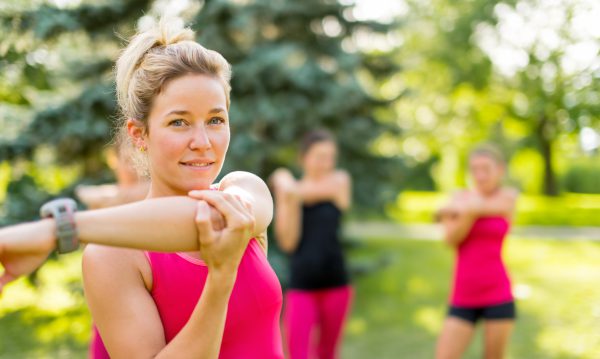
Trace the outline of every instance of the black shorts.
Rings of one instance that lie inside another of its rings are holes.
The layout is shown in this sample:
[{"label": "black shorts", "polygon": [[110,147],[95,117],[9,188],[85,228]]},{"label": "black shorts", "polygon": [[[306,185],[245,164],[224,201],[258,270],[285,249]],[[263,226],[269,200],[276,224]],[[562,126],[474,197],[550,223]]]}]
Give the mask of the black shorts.
[{"label": "black shorts", "polygon": [[451,316],[463,319],[474,324],[480,319],[489,320],[500,320],[504,319],[513,320],[516,318],[516,309],[514,301],[492,306],[478,307],[466,307],[450,306],[447,316]]}]

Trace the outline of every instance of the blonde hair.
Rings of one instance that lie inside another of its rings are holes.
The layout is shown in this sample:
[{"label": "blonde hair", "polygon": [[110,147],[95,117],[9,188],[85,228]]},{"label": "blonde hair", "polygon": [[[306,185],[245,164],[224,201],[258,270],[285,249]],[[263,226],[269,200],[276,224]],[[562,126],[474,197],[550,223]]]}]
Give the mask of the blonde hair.
[{"label": "blonde hair", "polygon": [[161,19],[156,26],[146,31],[140,32],[133,37],[116,62],[116,89],[118,104],[123,117],[119,121],[117,137],[117,143],[131,143],[127,134],[126,123],[127,119],[134,119],[143,123],[148,132],[148,118],[155,96],[159,94],[168,82],[187,74],[202,74],[215,77],[223,84],[226,97],[226,104],[228,109],[230,102],[230,91],[231,65],[217,52],[206,48],[194,41],[194,33],[191,29],[182,27],[175,22]]}]

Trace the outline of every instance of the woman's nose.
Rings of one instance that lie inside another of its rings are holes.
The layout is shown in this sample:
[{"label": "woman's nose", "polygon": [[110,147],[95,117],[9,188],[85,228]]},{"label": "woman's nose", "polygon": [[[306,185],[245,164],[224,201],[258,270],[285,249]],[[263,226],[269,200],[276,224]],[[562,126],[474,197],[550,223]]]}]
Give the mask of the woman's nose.
[{"label": "woman's nose", "polygon": [[209,137],[205,127],[203,125],[197,127],[193,132],[192,138],[190,139],[190,143],[189,147],[193,150],[205,150],[210,148],[211,146]]}]

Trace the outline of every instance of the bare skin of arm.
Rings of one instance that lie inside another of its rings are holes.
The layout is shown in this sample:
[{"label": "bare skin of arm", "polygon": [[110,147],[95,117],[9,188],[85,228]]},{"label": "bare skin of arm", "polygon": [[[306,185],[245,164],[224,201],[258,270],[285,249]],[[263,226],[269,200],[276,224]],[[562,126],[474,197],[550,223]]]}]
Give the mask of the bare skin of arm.
[{"label": "bare skin of arm", "polygon": [[296,248],[298,244],[300,236],[300,228],[302,217],[301,205],[302,205],[297,183],[291,173],[286,169],[277,169],[271,177],[272,182],[275,188],[275,199],[276,203],[275,210],[275,231],[278,244],[282,251],[289,253],[293,252]]},{"label": "bare skin of arm", "polygon": [[[255,225],[252,237],[256,238],[265,251],[267,251],[267,242],[266,231],[273,218],[273,200],[267,185],[257,176],[249,172],[238,171],[230,173],[223,177],[218,187],[220,191],[231,194],[237,197],[250,207],[255,219]],[[206,191],[190,191],[189,196],[193,198],[202,200]]]},{"label": "bare skin of arm", "polygon": [[307,204],[330,200],[334,202],[339,209],[346,210],[351,206],[351,179],[347,172],[340,170],[336,170],[336,171],[323,180],[317,183],[308,181],[302,181],[300,185],[300,194],[303,202]]},{"label": "bare skin of arm", "polygon": [[444,239],[448,245],[456,247],[465,239],[473,224],[476,218],[473,214],[466,210],[467,209],[464,205],[464,194],[457,194],[451,199],[450,203],[441,209],[438,214],[438,217],[444,228]]},{"label": "bare skin of arm", "polygon": [[514,213],[518,193],[515,189],[509,188],[503,188],[492,196],[484,198],[480,197],[471,204],[471,212],[478,217],[491,216],[501,216],[511,218]]},{"label": "bare skin of arm", "polygon": [[446,242],[452,246],[458,246],[466,237],[476,219],[481,217],[490,216],[501,216],[509,218],[513,216],[517,195],[516,191],[507,187],[488,197],[483,197],[477,194],[464,192],[455,195],[448,205],[438,211],[437,217],[441,222],[444,228]]},{"label": "bare skin of arm", "polygon": [[110,184],[90,186],[78,186],[76,190],[77,197],[90,209],[97,209],[115,206],[142,200],[146,197],[149,189],[149,182],[140,182],[134,184],[125,186],[116,184]]},{"label": "bare skin of arm", "polygon": [[323,201],[332,201],[340,209],[345,210],[349,208],[351,203],[351,181],[349,176],[345,171],[337,170],[326,178],[318,182],[302,181],[296,181],[290,172],[285,169],[278,169],[272,176],[272,180],[274,184],[276,201],[277,205],[275,209],[275,227],[278,243],[282,250],[288,253],[293,252],[297,247],[300,237],[300,229],[302,218],[302,213],[301,208],[303,202],[309,204]]},{"label": "bare skin of arm", "polygon": [[[75,219],[80,242],[165,252],[190,251],[198,251],[197,229],[194,222],[197,200],[184,196],[157,198],[99,210],[76,212]],[[4,285],[22,275],[28,274],[40,266],[55,247],[55,223],[51,218],[38,221],[21,224],[0,229],[0,262],[4,267],[4,272],[0,278],[0,292]],[[265,195],[270,199],[270,194],[254,190],[262,186],[258,184],[246,190],[246,202],[257,203],[252,207],[259,219],[257,229],[264,231],[272,215],[272,205],[265,205]],[[220,216],[212,215],[213,228],[220,229],[218,224]],[[223,192],[228,193],[228,186],[223,184]],[[252,236],[257,236],[261,233],[252,233]],[[257,176],[250,175],[255,181]]]},{"label": "bare skin of arm", "polygon": [[[158,251],[197,251],[199,248],[197,231],[194,221],[197,201],[188,197],[164,197],[98,210],[78,212],[74,216],[80,242]],[[12,226],[0,229],[0,262],[4,268],[4,272],[0,278],[0,290],[8,283],[22,275],[26,275],[41,266],[56,245],[55,222],[51,218]]]},{"label": "bare skin of arm", "polygon": [[[83,267],[86,296],[93,317],[111,357],[118,358],[218,358],[227,312],[227,306],[235,281],[238,266],[253,231],[254,221],[249,207],[232,194],[212,193],[205,201],[199,201],[195,220],[200,250],[209,271],[203,292],[188,322],[171,342],[166,344],[161,321],[149,291],[147,273],[149,266],[144,256],[138,251],[100,246],[89,246],[84,253]],[[228,227],[216,232],[211,225],[208,203],[223,214]]]}]

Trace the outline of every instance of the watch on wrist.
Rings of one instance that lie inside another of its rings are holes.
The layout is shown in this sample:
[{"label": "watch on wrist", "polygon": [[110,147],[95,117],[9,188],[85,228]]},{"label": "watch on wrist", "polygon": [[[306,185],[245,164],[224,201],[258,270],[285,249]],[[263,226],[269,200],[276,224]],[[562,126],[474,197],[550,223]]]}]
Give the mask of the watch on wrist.
[{"label": "watch on wrist", "polygon": [[43,218],[54,218],[56,225],[57,249],[58,253],[62,254],[72,252],[78,249],[79,243],[74,217],[74,213],[77,209],[77,204],[73,199],[67,198],[59,198],[46,203],[40,208],[40,216]]}]

